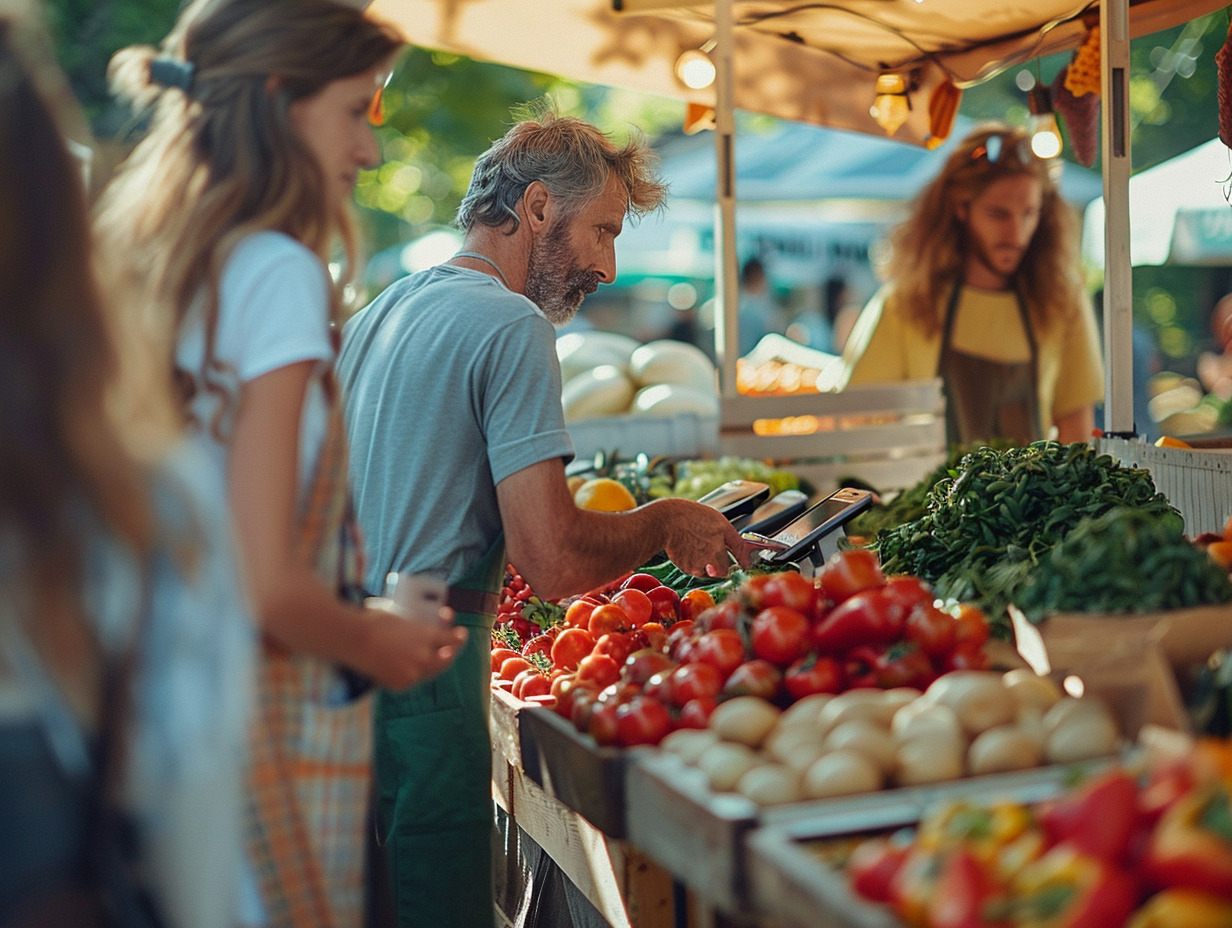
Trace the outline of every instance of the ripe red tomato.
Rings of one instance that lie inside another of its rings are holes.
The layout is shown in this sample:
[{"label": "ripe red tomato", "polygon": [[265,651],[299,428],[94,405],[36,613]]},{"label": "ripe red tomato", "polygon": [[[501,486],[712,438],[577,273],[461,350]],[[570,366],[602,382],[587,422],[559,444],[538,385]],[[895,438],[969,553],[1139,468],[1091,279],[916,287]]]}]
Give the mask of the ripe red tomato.
[{"label": "ripe red tomato", "polygon": [[624,633],[617,632],[605,634],[599,637],[592,652],[605,654],[613,658],[621,668],[630,654],[637,649],[636,643],[631,633]]},{"label": "ripe red tomato", "polygon": [[695,589],[687,592],[680,598],[679,609],[680,620],[694,620],[704,612],[715,605],[714,597],[705,589]]},{"label": "ripe red tomato", "polygon": [[764,609],[754,617],[751,629],[751,644],[755,655],[780,666],[787,666],[803,655],[809,648],[809,621],[802,613],[786,606],[773,606]]},{"label": "ripe red tomato", "polygon": [[724,680],[745,660],[744,642],[739,632],[731,629],[714,629],[703,634],[697,638],[690,651],[690,659],[695,662],[707,663],[713,665]]},{"label": "ripe red tomato", "polygon": [[517,657],[521,656],[518,651],[509,648],[499,647],[491,650],[490,658],[491,666],[491,671],[495,673],[499,672],[501,666],[505,660],[511,657]]},{"label": "ripe red tomato", "polygon": [[652,619],[667,625],[674,623],[678,617],[678,610],[681,598],[674,590],[665,586],[660,586],[645,592],[652,604]]},{"label": "ripe red tomato", "polygon": [[573,627],[588,628],[589,619],[594,610],[599,604],[587,598],[579,598],[569,605],[565,612],[564,621],[566,625]]},{"label": "ripe red tomato", "polygon": [[836,552],[830,557],[819,576],[818,585],[834,602],[839,603],[858,592],[882,586],[885,581],[877,555],[867,548],[852,548]]},{"label": "ripe red tomato", "polygon": [[584,733],[589,732],[589,719],[595,708],[600,705],[598,692],[589,686],[576,686],[567,691],[565,698],[571,707],[569,717],[577,731]]},{"label": "ripe red tomato", "polygon": [[702,611],[695,620],[702,629],[708,631],[718,629],[737,629],[739,619],[744,613],[744,607],[737,597],[731,597],[723,602]]},{"label": "ripe red tomato", "polygon": [[662,586],[661,582],[657,578],[650,574],[641,572],[631,574],[622,584],[621,589],[635,589],[644,592],[648,592]]},{"label": "ripe red tomato", "polygon": [[934,601],[935,595],[927,583],[916,577],[903,575],[897,575],[886,578],[883,589],[891,597],[909,607],[919,604],[931,605]]},{"label": "ripe red tomato", "polygon": [[546,654],[550,657],[551,649],[554,641],[553,636],[545,634],[540,634],[530,639],[523,645],[522,652],[522,656],[527,657],[541,653]]},{"label": "ripe red tomato", "polygon": [[908,845],[882,837],[867,839],[857,846],[852,853],[847,866],[847,874],[853,890],[863,898],[876,903],[891,903],[893,899],[893,887],[896,875],[902,867],[908,853]]},{"label": "ripe red tomato", "polygon": [[813,627],[810,634],[813,647],[819,652],[825,654],[840,655],[854,647],[886,645],[898,639],[902,633],[907,614],[907,607],[877,588],[863,590],[845,599]]},{"label": "ripe red tomato", "polygon": [[576,670],[580,661],[593,650],[595,639],[588,631],[578,628],[570,628],[558,635],[553,644],[551,651],[551,659],[554,667],[566,670]]},{"label": "ripe red tomato", "polygon": [[907,640],[913,642],[927,655],[934,658],[944,658],[954,649],[957,635],[957,623],[953,616],[937,608],[930,602],[916,604],[911,610],[907,617],[904,628],[904,634]]},{"label": "ripe red tomato", "polygon": [[586,629],[596,638],[609,633],[630,631],[633,627],[630,617],[620,605],[613,602],[596,607],[591,614]]},{"label": "ripe red tomato", "polygon": [[671,690],[670,678],[673,671],[665,669],[654,674],[643,684],[642,693],[659,700],[665,704],[671,704],[670,694]]},{"label": "ripe red tomato", "polygon": [[758,612],[764,606],[763,602],[766,588],[772,576],[768,574],[760,574],[748,578],[738,589],[738,598],[744,601],[752,612]]},{"label": "ripe red tomato", "polygon": [[680,663],[688,662],[694,638],[695,624],[690,620],[682,620],[671,627],[668,634],[667,645],[667,652],[670,657]]},{"label": "ripe red tomato", "polygon": [[536,668],[523,671],[514,679],[511,694],[516,698],[525,700],[533,696],[549,695],[551,684],[548,677]]},{"label": "ripe red tomato", "polygon": [[676,667],[671,673],[670,678],[669,701],[674,705],[681,708],[689,702],[700,697],[717,697],[722,687],[723,681],[717,669],[710,664],[699,662],[693,662]]},{"label": "ripe red tomato", "polygon": [[672,730],[671,718],[664,704],[649,696],[641,695],[620,706],[617,710],[617,743],[626,747],[638,745],[656,745]]},{"label": "ripe red tomato", "polygon": [[510,657],[503,661],[498,672],[498,677],[501,679],[512,681],[516,678],[518,674],[525,670],[530,669],[534,666],[530,661],[520,656]]},{"label": "ripe red tomato", "polygon": [[990,633],[988,621],[984,613],[975,605],[968,603],[964,603],[959,606],[955,619],[956,625],[956,647],[974,648],[981,647],[987,642]]},{"label": "ripe red tomato", "polygon": [[643,648],[653,648],[657,651],[667,651],[667,629],[657,622],[648,622],[641,627],[633,629],[633,637]]},{"label": "ripe red tomato", "polygon": [[618,716],[619,706],[615,703],[596,701],[587,719],[587,731],[600,746],[614,745],[618,743]]},{"label": "ripe red tomato", "polygon": [[591,683],[598,689],[602,689],[618,681],[620,676],[620,666],[610,655],[593,652],[580,659],[577,670],[577,681]]},{"label": "ripe red tomato", "polygon": [[571,720],[574,702],[576,698],[584,693],[589,694],[589,698],[593,699],[597,692],[592,685],[585,683],[579,683],[572,674],[565,674],[553,680],[549,693],[557,699],[554,708],[558,715]]},{"label": "ripe red tomato", "polygon": [[837,694],[844,690],[845,684],[842,666],[835,658],[810,654],[796,661],[784,673],[784,687],[793,700],[799,700],[806,696],[820,693]]},{"label": "ripe red tomato", "polygon": [[698,697],[688,702],[682,707],[676,723],[676,728],[684,728],[705,729],[709,727],[709,719],[717,704],[716,697]]},{"label": "ripe red tomato", "polygon": [[784,606],[806,615],[812,606],[815,594],[815,587],[812,581],[803,577],[798,571],[786,571],[776,574],[772,574],[765,586],[763,597],[763,608],[778,606]]},{"label": "ripe red tomato", "polygon": [[879,687],[886,689],[901,687],[912,687],[924,691],[937,676],[929,657],[910,643],[902,643],[893,646],[882,655],[876,666],[876,682]]},{"label": "ripe red tomato", "polygon": [[625,588],[616,593],[612,599],[612,604],[623,609],[633,627],[638,627],[644,624],[652,618],[653,604],[647,594],[641,590],[634,588]]},{"label": "ripe red tomato", "polygon": [[959,642],[951,652],[941,662],[943,670],[987,670],[990,664],[989,658],[983,649],[983,645],[975,645]]},{"label": "ripe red tomato", "polygon": [[648,648],[644,648],[633,652],[626,660],[621,671],[621,680],[641,686],[652,676],[656,673],[673,668],[675,664],[667,655],[659,651]]},{"label": "ripe red tomato", "polygon": [[782,686],[783,678],[782,670],[772,662],[760,658],[756,658],[740,665],[733,671],[724,683],[721,691],[724,696],[752,695],[771,701],[777,697]]}]

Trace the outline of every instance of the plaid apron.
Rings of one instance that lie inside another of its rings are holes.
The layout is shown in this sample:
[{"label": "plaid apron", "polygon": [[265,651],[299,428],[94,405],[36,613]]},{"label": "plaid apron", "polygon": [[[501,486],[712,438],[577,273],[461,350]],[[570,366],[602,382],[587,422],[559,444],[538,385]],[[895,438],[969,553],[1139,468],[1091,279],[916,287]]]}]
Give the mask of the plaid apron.
[{"label": "plaid apron", "polygon": [[[266,638],[259,668],[257,709],[251,735],[246,836],[249,859],[256,874],[270,928],[358,928],[363,924],[365,841],[371,793],[372,696],[351,698],[340,670],[325,660],[293,654]],[[310,490],[301,505],[296,554],[312,563],[319,575],[342,590],[356,588],[362,577],[362,548],[347,486],[347,450],[340,403],[335,388],[328,430]]]}]

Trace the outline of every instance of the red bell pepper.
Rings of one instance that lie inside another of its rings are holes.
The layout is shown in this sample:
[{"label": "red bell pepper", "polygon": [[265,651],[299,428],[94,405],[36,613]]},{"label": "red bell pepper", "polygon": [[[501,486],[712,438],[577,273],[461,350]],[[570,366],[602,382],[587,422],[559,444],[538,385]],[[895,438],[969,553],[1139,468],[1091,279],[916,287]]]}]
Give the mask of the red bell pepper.
[{"label": "red bell pepper", "polygon": [[872,902],[887,903],[892,901],[892,885],[895,877],[908,855],[909,849],[907,844],[886,838],[874,838],[865,841],[856,847],[847,863],[847,875],[852,888],[859,896]]},{"label": "red bell pepper", "polygon": [[960,847],[948,854],[943,865],[934,891],[927,905],[927,920],[930,928],[994,928],[1007,924],[1004,916],[1007,912],[1002,898],[1004,891],[985,868],[966,848]]},{"label": "red bell pepper", "polygon": [[1143,863],[1143,869],[1149,880],[1158,887],[1186,887],[1224,897],[1232,897],[1232,806],[1227,789],[1220,783],[1197,787],[1176,801],[1163,813],[1150,838]]},{"label": "red bell pepper", "polygon": [[1108,862],[1120,861],[1130,845],[1139,817],[1137,784],[1131,775],[1120,769],[1112,769],[1094,777],[1072,792],[1044,804],[1037,811],[1037,819],[1047,835],[1050,844],[1068,842],[1079,850]]},{"label": "red bell pepper", "polygon": [[1063,841],[1021,870],[1013,882],[1013,924],[1018,928],[1118,928],[1124,924],[1139,900],[1139,893],[1133,880],[1128,873]]}]

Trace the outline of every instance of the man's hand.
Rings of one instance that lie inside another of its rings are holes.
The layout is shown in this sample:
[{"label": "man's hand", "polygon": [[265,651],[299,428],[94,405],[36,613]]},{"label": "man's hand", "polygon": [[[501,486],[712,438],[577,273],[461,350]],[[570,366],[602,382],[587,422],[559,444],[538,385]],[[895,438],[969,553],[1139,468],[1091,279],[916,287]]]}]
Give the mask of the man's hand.
[{"label": "man's hand", "polygon": [[698,577],[725,577],[734,563],[747,568],[751,562],[754,550],[740,535],[728,519],[712,507],[686,500],[662,500],[654,505],[669,504],[673,510],[666,524],[668,535],[664,549],[671,561],[683,571]]}]

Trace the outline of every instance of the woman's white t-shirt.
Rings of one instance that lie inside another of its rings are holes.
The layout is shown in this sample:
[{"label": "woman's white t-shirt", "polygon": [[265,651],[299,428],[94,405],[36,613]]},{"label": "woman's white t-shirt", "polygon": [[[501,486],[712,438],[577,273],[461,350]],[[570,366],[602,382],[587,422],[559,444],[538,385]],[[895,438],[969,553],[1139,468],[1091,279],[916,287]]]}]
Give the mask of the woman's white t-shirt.
[{"label": "woman's white t-shirt", "polygon": [[[212,379],[223,382],[227,393],[220,436],[213,424],[223,405],[223,397],[201,387],[205,348],[202,301],[193,307],[176,352],[176,366],[193,375],[198,387],[189,408],[201,436],[222,474],[227,475],[228,442],[242,384],[285,366],[304,361],[318,361],[316,374],[309,382],[300,418],[298,488],[301,499],[307,492],[327,430],[329,411],[323,379],[335,357],[329,335],[329,283],[325,267],[315,254],[291,236],[266,230],[243,239],[228,259],[222,277],[213,356],[227,368]],[[267,923],[254,871],[247,865],[240,877],[238,923],[249,927]]]},{"label": "woman's white t-shirt", "polygon": [[335,357],[329,337],[329,280],[320,258],[295,239],[280,232],[262,231],[243,239],[226,262],[222,277],[213,356],[227,368],[211,379],[221,381],[228,395],[220,439],[213,426],[223,401],[221,396],[202,387],[201,373],[206,352],[202,301],[193,307],[176,350],[176,366],[194,376],[198,386],[190,407],[191,415],[211,446],[217,462],[226,474],[227,440],[242,384],[279,368],[302,361],[318,361],[318,375],[310,380],[301,416],[299,484],[300,494],[305,493],[328,426],[328,406],[322,378]]}]

